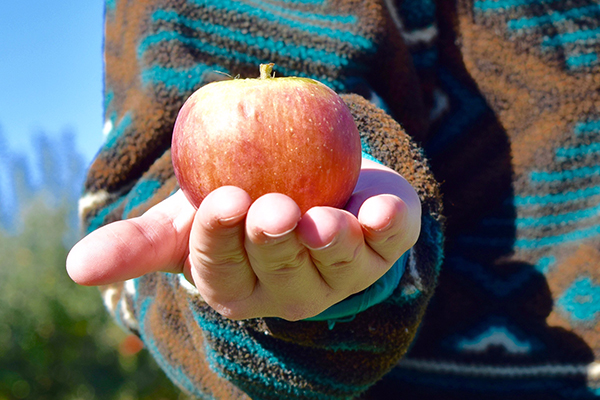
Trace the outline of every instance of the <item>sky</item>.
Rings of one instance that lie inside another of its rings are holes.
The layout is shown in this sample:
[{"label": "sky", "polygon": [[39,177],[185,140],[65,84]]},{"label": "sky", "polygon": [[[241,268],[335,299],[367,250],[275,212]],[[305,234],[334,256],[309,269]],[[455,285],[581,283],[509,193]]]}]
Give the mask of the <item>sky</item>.
[{"label": "sky", "polygon": [[27,0],[11,1],[5,0],[0,7],[0,132],[10,151],[27,154],[33,154],[35,137],[42,132],[57,141],[67,131],[74,133],[76,146],[88,164],[99,149],[102,139],[102,69],[103,65],[102,42],[104,2],[100,0]]}]

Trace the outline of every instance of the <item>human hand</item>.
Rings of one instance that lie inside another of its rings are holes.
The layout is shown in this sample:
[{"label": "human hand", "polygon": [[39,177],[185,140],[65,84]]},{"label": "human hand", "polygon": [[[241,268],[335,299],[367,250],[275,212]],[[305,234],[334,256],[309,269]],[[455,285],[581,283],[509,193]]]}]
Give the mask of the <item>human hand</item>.
[{"label": "human hand", "polygon": [[203,299],[218,312],[231,319],[243,319],[259,317],[278,317],[290,320],[298,320],[314,316],[341,300],[370,286],[386,272],[400,256],[416,242],[420,228],[420,202],[410,184],[394,171],[364,159],[359,181],[345,210],[328,207],[314,207],[303,215],[293,200],[282,194],[268,194],[253,202],[242,189],[230,186],[217,189],[208,196],[196,211],[180,191],[151,209],[140,217],[109,224],[91,233],[74,246],[67,259],[67,269],[73,280],[84,285],[99,285],[130,279],[155,271],[183,273],[188,280],[196,286]]}]

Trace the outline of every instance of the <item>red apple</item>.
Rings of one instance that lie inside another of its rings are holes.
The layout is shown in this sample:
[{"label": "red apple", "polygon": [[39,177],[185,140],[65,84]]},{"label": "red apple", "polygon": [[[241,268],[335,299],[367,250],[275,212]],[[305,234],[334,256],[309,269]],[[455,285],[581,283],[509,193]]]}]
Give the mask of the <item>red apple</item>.
[{"label": "red apple", "polygon": [[361,162],[361,147],[359,133],[348,107],[334,91],[323,84],[311,79],[296,77],[275,78],[271,74],[273,64],[262,64],[260,79],[235,79],[210,83],[197,90],[183,105],[177,117],[172,140],[172,158],[175,174],[182,190],[196,208],[210,192],[224,185],[237,186],[247,191],[253,200],[265,194],[276,192],[285,194],[295,200],[303,213],[314,206],[343,207],[352,193],[358,178]]}]

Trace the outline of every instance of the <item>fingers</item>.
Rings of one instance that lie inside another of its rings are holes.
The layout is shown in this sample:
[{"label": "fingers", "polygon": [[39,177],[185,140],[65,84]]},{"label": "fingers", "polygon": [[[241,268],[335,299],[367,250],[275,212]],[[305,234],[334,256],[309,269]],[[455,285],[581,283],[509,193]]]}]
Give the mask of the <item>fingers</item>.
[{"label": "fingers", "polygon": [[256,278],[248,262],[244,247],[245,227],[246,214],[252,202],[248,194],[238,187],[226,186],[213,191],[204,199],[199,208],[195,218],[190,236],[190,257],[184,271],[194,283],[205,300],[218,311],[225,315],[231,314],[227,304],[232,302],[244,300],[251,295],[254,289]]},{"label": "fingers", "polygon": [[[407,209],[407,205],[395,196],[390,195],[374,196],[361,208],[358,218],[347,211],[329,207],[315,207],[302,216],[296,204],[289,197],[279,194],[269,194],[260,198],[251,205],[246,215],[245,240],[240,225],[237,231],[238,238],[234,247],[244,247],[248,262],[229,263],[228,270],[234,273],[234,277],[215,280],[212,289],[219,288],[213,298],[217,300],[212,306],[227,317],[237,319],[261,316],[275,316],[290,320],[296,320],[313,316],[350,295],[366,288],[379,279],[408,247],[410,241],[404,237]],[[237,282],[231,286],[224,282]]]},{"label": "fingers", "polygon": [[358,219],[362,227],[366,243],[381,257],[389,262],[395,262],[399,257],[416,243],[420,230],[420,208],[411,209],[403,200],[393,195],[379,195],[367,199],[360,208],[358,215]]},{"label": "fingers", "polygon": [[367,287],[384,274],[389,267],[365,242],[362,228],[356,217],[346,211],[327,207],[316,207],[306,213],[298,227],[298,235],[309,250],[312,261],[318,270],[323,280],[341,297],[338,301],[347,296],[362,290]]},{"label": "fingers", "polygon": [[361,174],[354,192],[346,207],[352,214],[356,215],[362,227],[367,245],[388,262],[395,262],[399,257],[416,243],[420,232],[421,216],[421,206],[419,197],[414,189],[407,180],[396,172],[378,163],[363,159]]},{"label": "fingers", "polygon": [[324,281],[339,294],[349,295],[365,289],[382,276],[401,255],[413,246],[417,239],[420,228],[420,212],[411,215],[409,206],[397,196],[384,194],[371,197],[364,201],[358,212],[358,218],[346,211],[325,207],[313,208],[306,213],[298,227],[299,238],[308,249],[313,262],[318,269]]},{"label": "fingers", "polygon": [[152,208],[140,217],[111,223],[94,231],[77,243],[70,251],[66,261],[67,272],[74,281],[83,285],[101,285],[126,280],[159,270],[179,272],[188,253],[189,230],[195,213],[194,208],[180,191]]},{"label": "fingers", "polygon": [[261,197],[251,206],[246,223],[247,239],[246,241],[248,256],[257,266],[257,274],[267,276],[272,273],[285,273],[287,268],[296,268],[296,260],[301,247],[293,232],[302,216],[300,210],[294,201],[285,195],[273,193]]},{"label": "fingers", "polygon": [[263,306],[262,312],[290,320],[296,320],[321,311],[315,295],[322,293],[322,287],[326,285],[322,280],[318,271],[313,265],[307,250],[298,239],[295,230],[302,216],[299,208],[293,200],[286,196],[273,193],[261,197],[250,208],[247,219],[246,232],[246,250],[254,271],[258,279],[255,295],[255,301]]}]

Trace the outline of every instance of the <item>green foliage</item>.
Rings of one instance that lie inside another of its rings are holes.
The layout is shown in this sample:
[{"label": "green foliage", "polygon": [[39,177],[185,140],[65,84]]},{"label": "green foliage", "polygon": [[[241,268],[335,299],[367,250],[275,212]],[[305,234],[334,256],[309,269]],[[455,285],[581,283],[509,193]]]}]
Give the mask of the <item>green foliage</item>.
[{"label": "green foliage", "polygon": [[68,250],[64,239],[72,229],[68,225],[68,216],[72,211],[69,202],[51,206],[42,200],[43,193],[38,193],[38,197],[21,210],[22,219],[16,232],[8,232],[0,229],[0,400],[13,399],[58,399],[62,400],[89,399],[134,400],[183,399],[179,392],[162,373],[145,350],[131,356],[119,351],[119,346],[127,336],[110,318],[105,310],[98,289],[78,286],[71,281],[65,271],[65,261]]}]

